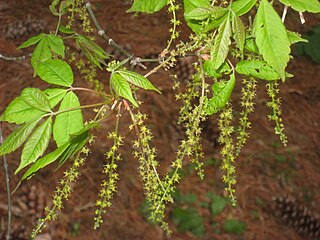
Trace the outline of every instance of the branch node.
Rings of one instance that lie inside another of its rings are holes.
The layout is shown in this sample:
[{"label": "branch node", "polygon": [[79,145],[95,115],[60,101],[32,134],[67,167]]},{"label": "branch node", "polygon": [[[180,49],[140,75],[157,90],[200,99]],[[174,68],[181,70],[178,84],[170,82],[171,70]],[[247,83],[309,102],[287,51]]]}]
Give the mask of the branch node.
[{"label": "branch node", "polygon": [[102,29],[98,31],[98,35],[102,36],[103,35],[105,34],[105,31]]}]

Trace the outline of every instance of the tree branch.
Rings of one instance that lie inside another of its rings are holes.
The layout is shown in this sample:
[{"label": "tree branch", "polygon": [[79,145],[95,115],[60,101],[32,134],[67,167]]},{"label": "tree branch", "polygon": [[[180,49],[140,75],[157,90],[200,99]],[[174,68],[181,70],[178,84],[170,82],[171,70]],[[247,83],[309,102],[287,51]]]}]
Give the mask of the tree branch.
[{"label": "tree branch", "polygon": [[26,58],[31,56],[31,54],[27,55],[18,56],[16,57],[10,56],[6,56],[0,53],[0,59],[3,59],[7,61],[20,61],[26,59]]},{"label": "tree branch", "polygon": [[[104,29],[102,28],[95,15],[92,9],[91,4],[88,0],[84,0],[85,6],[96,28],[98,32],[99,37],[100,36],[107,41],[109,45],[117,49],[118,50],[127,57],[131,59],[133,55],[131,54],[119,45],[111,38],[106,34]],[[134,57],[134,58],[131,62],[132,65],[138,65],[144,69],[147,69],[145,65],[144,65],[140,62],[141,58],[137,57]]]}]

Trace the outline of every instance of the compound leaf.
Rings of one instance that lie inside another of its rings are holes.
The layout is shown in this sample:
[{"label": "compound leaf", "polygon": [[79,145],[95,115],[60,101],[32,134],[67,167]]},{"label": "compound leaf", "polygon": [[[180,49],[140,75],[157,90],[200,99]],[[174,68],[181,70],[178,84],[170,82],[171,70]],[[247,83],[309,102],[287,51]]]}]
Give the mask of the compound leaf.
[{"label": "compound leaf", "polygon": [[272,67],[277,71],[283,81],[285,80],[285,69],[289,60],[290,48],[290,43],[288,39],[287,32],[278,14],[267,0],[262,0],[259,7],[255,18],[254,27],[253,31],[256,38],[256,43],[258,47],[259,51],[262,55],[264,60]]},{"label": "compound leaf", "polygon": [[21,98],[29,105],[34,108],[44,112],[49,112],[51,111],[50,106],[49,100],[48,100],[46,95],[40,90],[36,88],[25,88],[21,93]]},{"label": "compound leaf", "polygon": [[147,78],[137,73],[131,71],[125,70],[120,70],[115,73],[118,73],[127,81],[131,83],[136,86],[137,86],[146,90],[151,90],[161,93]]},{"label": "compound leaf", "polygon": [[113,73],[110,80],[110,85],[113,90],[120,96],[128,100],[136,107],[138,107],[138,105],[133,96],[132,91],[128,82],[127,81],[124,77],[117,73]]},{"label": "compound leaf", "polygon": [[23,125],[14,131],[8,136],[0,147],[0,156],[11,152],[14,151],[22,145],[26,140],[32,132],[37,124],[40,120],[41,119],[37,119],[37,120],[29,122]]},{"label": "compound leaf", "polygon": [[22,151],[21,157],[21,161],[19,166],[15,173],[16,174],[22,169],[31,163],[35,162],[44,152],[47,148],[51,137],[52,129],[52,117],[50,117],[45,121],[35,130],[27,141]]},{"label": "compound leaf", "polygon": [[295,10],[299,12],[305,12],[305,11],[313,13],[319,13],[320,11],[320,2],[317,0],[280,0],[280,2],[287,6],[291,7]]},{"label": "compound leaf", "polygon": [[69,64],[64,61],[60,60],[49,59],[47,61],[40,63],[37,69],[37,73],[41,79],[48,83],[57,85],[62,86],[69,87],[73,84],[74,78],[72,70]]},{"label": "compound leaf", "polygon": [[[80,109],[76,109],[78,110],[72,110],[61,113],[56,116],[53,127],[53,135],[58,147],[59,147],[69,140],[71,134],[78,132],[83,126],[83,117],[82,113]],[[68,92],[63,99],[60,106],[59,111],[75,108],[80,106],[80,103],[78,97],[72,92]]]}]

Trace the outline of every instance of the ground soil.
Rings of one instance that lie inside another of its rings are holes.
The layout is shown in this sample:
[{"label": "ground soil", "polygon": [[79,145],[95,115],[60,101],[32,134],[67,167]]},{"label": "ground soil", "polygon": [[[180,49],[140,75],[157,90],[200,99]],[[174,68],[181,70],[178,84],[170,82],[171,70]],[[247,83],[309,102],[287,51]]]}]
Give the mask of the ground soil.
[{"label": "ground soil", "polygon": [[[209,164],[205,167],[206,177],[202,182],[192,170],[180,183],[179,190],[183,193],[195,193],[198,200],[194,205],[203,218],[205,229],[204,239],[216,239],[301,240],[306,238],[298,234],[296,229],[289,227],[276,216],[273,207],[272,197],[291,196],[315,213],[320,213],[320,147],[320,88],[318,82],[320,75],[320,66],[305,57],[298,56],[288,65],[288,71],[295,76],[281,85],[283,120],[289,141],[288,147],[284,148],[273,133],[273,124],[267,120],[268,111],[266,104],[268,99],[265,93],[264,82],[260,82],[256,104],[256,110],[251,117],[252,122],[251,137],[237,161],[237,188],[238,206],[234,208],[229,206],[218,216],[212,217],[208,208],[201,207],[200,202],[207,201],[205,193],[212,192],[219,195],[225,195],[219,168],[219,147],[216,142],[217,134],[216,119],[212,118],[205,125],[203,140],[206,160]],[[104,152],[110,145],[106,138],[107,132],[114,130],[114,116],[105,121],[95,134],[98,138],[92,146],[92,153],[81,171],[82,175],[75,185],[73,195],[66,204],[57,221],[51,223],[44,231],[50,239],[108,239],[112,240],[151,239],[199,239],[189,232],[180,234],[169,216],[168,220],[173,233],[170,237],[166,236],[159,227],[148,223],[140,210],[144,200],[143,190],[137,171],[138,164],[131,154],[132,150],[131,143],[135,136],[126,128],[131,120],[125,112],[120,126],[122,135],[126,136],[125,145],[122,150],[124,160],[120,164],[119,172],[120,178],[118,191],[113,200],[113,205],[107,212],[103,226],[99,230],[93,231],[94,205],[102,177],[100,173],[105,162]],[[168,38],[169,17],[165,10],[151,16],[142,14],[136,17],[125,12],[130,6],[130,1],[94,0],[92,4],[102,26],[112,38],[139,56],[160,52]],[[184,136],[176,123],[180,103],[176,103],[171,86],[172,82],[166,72],[161,72],[150,78],[161,91],[162,95],[146,92],[139,93],[139,97],[144,103],[141,110],[149,115],[148,124],[155,136],[153,144],[157,147],[161,173],[166,171],[170,162],[174,157],[179,142]],[[16,47],[39,30],[51,31],[55,29],[57,19],[50,14],[48,0],[0,1],[0,54],[15,56],[28,53],[28,51],[16,50]],[[36,223],[36,216],[41,216],[43,206],[50,204],[52,192],[66,167],[54,173],[54,167],[43,170],[29,181],[23,184],[12,197],[14,212],[12,230],[27,236]],[[36,87],[45,88],[46,84],[32,77],[33,72],[29,59],[21,61],[5,61],[0,58],[0,113],[26,87]],[[319,17],[306,15],[307,24],[302,26],[297,14],[290,10],[287,23],[291,30],[306,32],[312,26],[320,23]],[[0,232],[4,232],[6,224],[6,206],[5,179],[1,159],[0,184]],[[246,230],[240,235],[228,234],[221,229],[223,221],[231,218],[238,219],[246,223]],[[15,176],[14,171],[19,163],[19,152],[8,155],[11,188],[14,188],[20,176]],[[22,26],[29,19],[34,19],[28,26],[32,31],[19,34],[12,31]],[[82,103],[98,101],[93,95],[82,94],[80,98]],[[6,137],[16,126],[3,124],[4,134]],[[88,86],[79,74],[75,71],[78,86]],[[190,30],[185,26],[181,30],[185,40]],[[100,73],[99,77],[105,84],[108,80],[105,73]],[[233,99],[235,103],[240,96],[238,89]],[[176,205],[168,208],[168,217],[172,210]],[[103,47],[107,44],[96,37]],[[86,116],[88,118],[93,114],[89,112]]]}]

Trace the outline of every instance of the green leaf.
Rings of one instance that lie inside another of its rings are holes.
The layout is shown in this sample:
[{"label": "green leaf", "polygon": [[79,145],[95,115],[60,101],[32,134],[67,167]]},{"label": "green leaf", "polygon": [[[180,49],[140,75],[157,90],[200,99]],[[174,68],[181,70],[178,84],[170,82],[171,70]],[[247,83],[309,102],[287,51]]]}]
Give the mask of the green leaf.
[{"label": "green leaf", "polygon": [[50,103],[51,108],[54,108],[64,97],[67,92],[67,90],[66,89],[56,88],[48,88],[43,91],[47,96],[48,99]]},{"label": "green leaf", "polygon": [[86,126],[78,132],[74,134],[70,140],[66,142],[55,150],[35,162],[26,172],[21,179],[20,182],[24,180],[25,179],[30,179],[37,171],[54,162],[58,160],[59,160],[60,164],[60,165],[67,160],[67,159],[75,154],[83,147],[87,140],[89,135],[89,131],[88,130],[98,125],[95,123],[91,123]]},{"label": "green leaf", "polygon": [[17,97],[12,101],[1,116],[0,121],[6,121],[10,123],[20,124],[28,122],[46,114],[47,113],[34,108],[25,102],[21,97]]},{"label": "green leaf", "polygon": [[196,8],[185,14],[185,18],[188,19],[199,20],[203,20],[208,18],[212,16],[211,15],[212,10],[208,7],[198,7],[200,8]]},{"label": "green leaf", "polygon": [[229,46],[231,43],[230,36],[231,38],[231,28],[230,24],[229,19],[225,19],[223,23],[220,25],[217,36],[215,37],[215,41],[213,46],[211,49],[211,58],[213,61],[213,68],[218,69],[224,62],[228,54],[229,50]]},{"label": "green leaf", "polygon": [[74,34],[77,33],[73,30],[62,25],[59,26],[59,31],[66,34]]},{"label": "green leaf", "polygon": [[242,55],[243,53],[245,42],[245,28],[241,20],[238,16],[234,16],[232,22],[232,29],[234,34],[234,38],[237,45],[241,53]]},{"label": "green leaf", "polygon": [[205,114],[210,115],[216,113],[225,106],[230,98],[232,92],[235,85],[235,78],[234,74],[230,74],[230,80],[228,81],[223,81],[214,83],[212,87],[214,96],[210,99],[205,99],[203,110]]},{"label": "green leaf", "polygon": [[229,12],[228,9],[214,6],[215,11],[212,14],[211,18],[208,23],[204,26],[202,20],[188,19],[187,15],[192,11],[193,11],[197,8],[205,7],[206,8],[213,8],[209,0],[200,0],[194,1],[188,0],[184,0],[184,4],[185,10],[184,15],[188,25],[195,33],[200,33],[201,31],[206,32],[212,29],[220,26],[223,21],[227,18],[228,14],[225,14]]},{"label": "green leaf", "polygon": [[185,18],[189,20],[204,20],[210,18],[218,19],[225,15],[227,11],[227,9],[221,7],[215,6],[212,6],[208,7],[201,7],[195,8],[185,14]]},{"label": "green leaf", "polygon": [[53,51],[54,52],[58,55],[60,55],[63,59],[65,56],[65,46],[63,40],[59,37],[51,34],[46,36],[48,40],[49,46]]},{"label": "green leaf", "polygon": [[224,231],[228,233],[235,234],[241,234],[245,231],[246,227],[246,224],[243,222],[239,220],[234,219],[230,219],[225,221],[224,220],[223,227]]},{"label": "green leaf", "polygon": [[52,52],[51,52],[47,38],[48,37],[43,37],[39,42],[35,48],[32,54],[31,61],[31,63],[36,73],[38,64],[47,60],[51,58],[52,56]]},{"label": "green leaf", "polygon": [[14,131],[8,136],[0,147],[0,156],[7,154],[14,151],[22,145],[26,140],[32,132],[35,127],[40,120],[41,119],[37,119],[37,120],[29,122],[23,125]]},{"label": "green leaf", "polygon": [[34,108],[44,112],[50,112],[51,110],[49,100],[48,100],[46,95],[40,90],[36,88],[25,88],[21,93],[21,98],[29,105]]},{"label": "green leaf", "polygon": [[[232,13],[233,13],[237,16],[241,16],[245,14],[251,10],[254,6],[256,4],[257,0],[239,0],[231,3],[231,7]],[[222,15],[220,16],[222,17],[211,20],[203,30],[205,32],[210,31],[211,29],[219,27],[224,21],[228,18],[229,14],[226,14]],[[225,13],[231,12],[227,10],[229,9],[229,8],[224,9],[226,10]]]},{"label": "green leaf", "polygon": [[120,96],[128,100],[136,107],[138,107],[138,105],[134,98],[133,97],[131,89],[129,84],[126,79],[119,74],[117,73],[113,73],[110,80],[110,87]]},{"label": "green leaf", "polygon": [[105,64],[105,63],[104,59],[108,59],[110,55],[105,52],[101,47],[88,38],[80,35],[78,35],[76,39],[76,43],[79,48],[80,48],[88,60],[95,65],[102,69],[101,64]]},{"label": "green leaf", "polygon": [[[196,21],[192,20],[187,22],[189,26],[194,32],[199,33],[201,29],[203,32],[207,32],[213,29],[218,27],[228,18],[229,14],[226,13],[230,13],[229,8],[224,8],[225,10],[223,15],[223,11],[220,12],[221,14],[219,18],[215,18],[211,19],[203,28],[202,21]],[[241,16],[248,12],[254,6],[257,1],[258,0],[240,0],[238,1],[234,1],[231,6],[232,13],[233,13],[237,16]],[[211,6],[209,1],[205,1],[207,5]],[[187,1],[191,1],[189,0],[185,0],[185,2]]]},{"label": "green leaf", "polygon": [[167,0],[134,0],[134,2],[130,9],[127,10],[127,12],[139,12],[152,13],[156,12],[160,10],[167,4]]},{"label": "green leaf", "polygon": [[278,73],[264,61],[258,60],[244,60],[237,63],[236,70],[239,74],[241,74],[254,77],[265,80],[276,80],[280,79],[280,77]]},{"label": "green leaf", "polygon": [[56,9],[56,6],[59,4],[60,0],[53,0],[50,6],[49,7],[49,8],[51,12],[54,16],[58,16],[59,14]]},{"label": "green leaf", "polygon": [[308,42],[308,40],[301,37],[300,34],[294,32],[288,31],[287,30],[288,37],[290,44],[290,45],[300,42]]},{"label": "green leaf", "polygon": [[184,208],[174,208],[171,215],[172,221],[173,221],[175,225],[177,225],[179,232],[184,232],[189,231],[194,235],[200,237],[201,237],[205,234],[203,220],[201,216],[199,214],[196,209],[192,208],[182,209]]},{"label": "green leaf", "polygon": [[91,128],[97,126],[95,125],[88,125],[86,126],[78,132],[70,135],[70,141],[69,139],[70,144],[69,146],[64,153],[60,156],[59,161],[59,165],[58,167],[62,166],[68,158],[72,156],[76,153],[81,150],[86,143],[88,139],[89,135],[89,131]]},{"label": "green leaf", "polygon": [[50,59],[38,65],[37,72],[38,74],[41,79],[48,83],[57,85],[62,86],[69,87],[73,84],[74,78],[72,70],[69,64],[61,60],[58,60]]},{"label": "green leaf", "polygon": [[301,43],[296,47],[298,47],[297,50],[299,50],[301,56],[303,54],[308,56],[312,58],[312,60],[316,63],[320,63],[320,50],[319,46],[320,38],[320,27],[319,27],[311,29],[313,30],[310,32],[311,33],[303,36],[308,40],[308,43]]},{"label": "green leaf", "polygon": [[69,146],[70,144],[71,143],[67,142],[52,152],[43,157],[38,160],[25,172],[20,181],[21,182],[25,179],[30,179],[34,174],[36,172],[41,169],[57,160],[64,152]]},{"label": "green leaf", "polygon": [[161,93],[147,78],[137,73],[131,71],[125,70],[120,70],[115,73],[118,73],[127,81],[134,85],[144,89],[147,90],[151,90]]},{"label": "green leaf", "polygon": [[40,125],[33,133],[27,141],[22,151],[21,157],[21,161],[19,166],[15,173],[16,174],[22,169],[31,163],[35,162],[44,152],[47,148],[51,137],[52,129],[52,117],[50,117]]},{"label": "green leaf", "polygon": [[40,40],[46,35],[42,33],[40,34],[32,37],[27,40],[18,47],[18,49],[21,49],[29,47],[29,46],[34,45],[40,41]]},{"label": "green leaf", "polygon": [[197,197],[194,193],[190,193],[182,194],[180,191],[176,190],[172,195],[173,198],[176,203],[181,204],[189,204],[193,203],[197,201]]},{"label": "green leaf", "polygon": [[[219,11],[215,13],[219,13],[213,18],[204,26],[203,27],[202,20],[188,19],[186,16],[189,12],[196,8],[202,7],[209,8],[211,7],[211,4],[209,0],[198,0],[194,1],[190,0],[184,0],[184,6],[185,18],[189,27],[196,33],[200,33],[200,31],[206,32],[218,27],[228,18],[228,8],[224,8],[224,10],[221,9],[220,14]],[[258,0],[237,0],[239,1],[234,1],[231,6],[231,9],[233,13],[237,16],[241,16],[250,11],[257,1]]]},{"label": "green leaf", "polygon": [[62,15],[67,13],[69,6],[74,5],[75,3],[75,1],[73,0],[65,0],[61,1],[59,8],[59,13],[62,14]]},{"label": "green leaf", "polygon": [[291,7],[295,10],[299,12],[305,12],[305,11],[313,13],[319,13],[320,11],[320,2],[317,0],[280,0],[280,2],[287,6]]},{"label": "green leaf", "polygon": [[211,6],[210,1],[211,0],[184,0],[184,10],[185,14],[187,14],[191,11],[197,8],[204,7],[209,7]]},{"label": "green leaf", "polygon": [[70,139],[79,138],[83,138],[79,135],[82,135],[84,133],[89,131],[89,130],[98,126],[98,123],[96,122],[92,122],[90,123],[85,125],[82,129],[75,133],[71,134],[70,135]]},{"label": "green leaf", "polygon": [[288,39],[287,32],[278,14],[267,0],[261,0],[261,2],[256,15],[254,23],[254,27],[253,31],[259,51],[262,55],[264,60],[272,67],[277,71],[283,81],[285,80],[285,69],[289,60],[290,48],[290,43]]},{"label": "green leaf", "polygon": [[245,49],[249,51],[250,52],[254,53],[259,54],[259,50],[256,44],[255,39],[251,37],[247,37],[245,41]]},{"label": "green leaf", "polygon": [[216,216],[220,214],[225,208],[228,202],[227,199],[221,196],[216,195],[212,197],[212,201],[210,206],[211,214],[214,216]]},{"label": "green leaf", "polygon": [[210,60],[206,60],[204,63],[204,69],[205,73],[206,73],[211,77],[215,78],[219,78],[224,74],[230,74],[232,70],[231,69],[227,63],[225,62],[217,69],[214,68],[214,62],[211,58]]},{"label": "green leaf", "polygon": [[237,0],[239,1],[234,1],[232,4],[232,10],[237,16],[241,16],[245,14],[251,10],[255,5],[257,1],[258,0]]},{"label": "green leaf", "polygon": [[203,28],[201,22],[202,21],[195,21],[191,19],[188,19],[187,15],[192,11],[197,8],[204,7],[208,7],[208,9],[211,5],[209,0],[184,0],[184,14],[185,20],[186,20],[188,25],[195,33],[199,33],[202,28]]},{"label": "green leaf", "polygon": [[[71,134],[75,133],[82,129],[83,125],[83,118],[82,113],[80,109],[76,109],[78,110],[74,110],[61,113],[56,116],[53,127],[53,135],[58,147],[59,147],[69,140]],[[60,111],[68,109],[75,108],[80,106],[80,103],[78,97],[72,92],[68,92],[62,101],[59,110]]]}]

